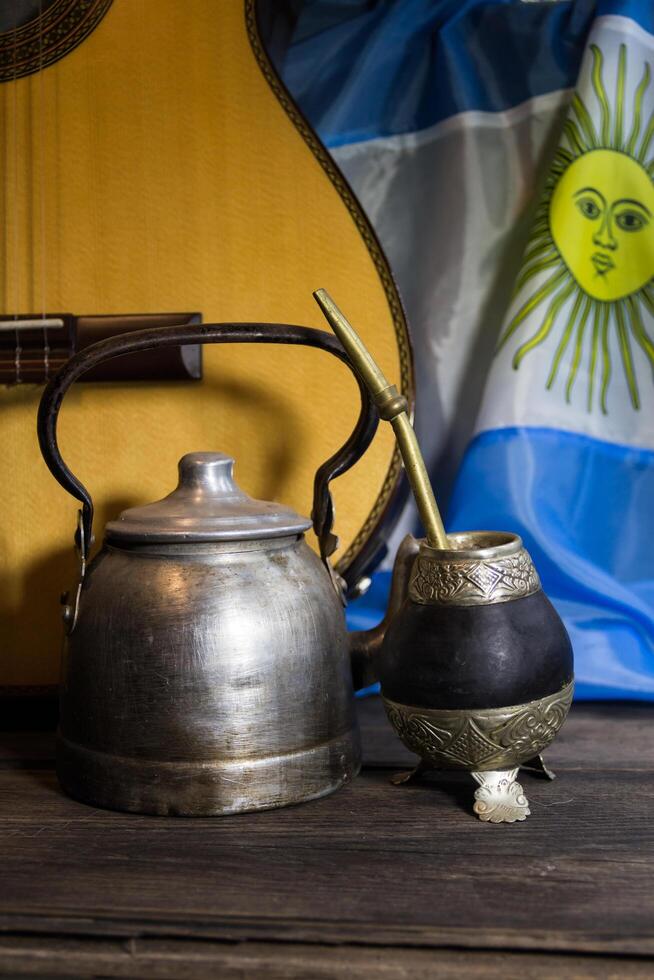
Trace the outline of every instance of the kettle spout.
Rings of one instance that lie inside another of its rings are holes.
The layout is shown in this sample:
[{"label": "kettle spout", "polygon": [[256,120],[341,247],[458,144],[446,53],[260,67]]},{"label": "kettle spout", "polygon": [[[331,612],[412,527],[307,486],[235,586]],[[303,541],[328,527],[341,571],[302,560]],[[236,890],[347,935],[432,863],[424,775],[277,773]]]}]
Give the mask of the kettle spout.
[{"label": "kettle spout", "polygon": [[371,685],[378,680],[377,659],[389,624],[400,608],[407,593],[412,566],[419,549],[419,541],[408,533],[401,543],[394,562],[390,594],[385,615],[380,624],[369,630],[350,633],[350,647],[353,681],[355,690]]}]

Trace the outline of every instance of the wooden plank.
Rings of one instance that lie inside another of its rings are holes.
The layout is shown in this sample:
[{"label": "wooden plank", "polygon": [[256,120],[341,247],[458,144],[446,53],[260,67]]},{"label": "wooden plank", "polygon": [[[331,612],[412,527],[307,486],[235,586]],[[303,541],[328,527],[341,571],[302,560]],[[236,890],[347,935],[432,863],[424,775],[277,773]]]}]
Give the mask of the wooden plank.
[{"label": "wooden plank", "polygon": [[64,918],[90,918],[93,930],[102,919],[124,924],[128,935],[147,929],[168,931],[178,923],[192,934],[267,939],[274,933],[295,940],[395,943],[557,949],[616,950],[638,954],[654,952],[654,857],[650,815],[654,784],[637,773],[572,772],[554,784],[529,781],[535,814],[521,826],[484,826],[469,814],[471,786],[461,787],[465,776],[440,778],[440,786],[391,787],[384,772],[369,772],[333,797],[297,808],[211,820],[174,820],[113,813],[88,808],[59,794],[53,773],[8,770],[0,774],[0,795],[3,801],[0,908],[10,929],[15,916],[59,914]]},{"label": "wooden plank", "polygon": [[116,940],[0,937],[0,976],[69,976],[146,977],[155,980],[192,980],[214,976],[232,980],[255,977],[265,980],[366,980],[428,980],[445,977],[457,980],[500,980],[518,976],[524,980],[639,980],[653,976],[651,963],[625,958],[617,960],[595,957],[536,955],[513,953],[473,953],[451,950],[419,950],[297,944],[247,943],[233,944],[162,940]]},{"label": "wooden plank", "polygon": [[[53,771],[13,770],[0,771],[0,860],[38,861],[50,853],[55,860],[75,842],[79,854],[102,840],[105,855],[115,846],[128,848],[138,859],[140,846],[147,845],[147,854],[163,859],[169,846],[174,849],[171,860],[182,863],[238,847],[246,850],[326,847],[332,849],[405,854],[411,852],[453,858],[458,854],[474,863],[478,858],[505,859],[518,853],[523,857],[547,857],[557,854],[609,862],[631,855],[638,863],[650,863],[654,856],[651,811],[654,795],[654,784],[636,772],[566,772],[553,784],[526,774],[521,777],[533,807],[533,816],[521,824],[496,826],[479,822],[471,813],[474,783],[466,773],[432,774],[419,783],[400,787],[392,786],[385,771],[364,772],[355,782],[323,800],[280,810],[218,818],[170,819],[100,810],[69,799],[60,791]],[[189,849],[180,855],[179,846]]]},{"label": "wooden plank", "polygon": [[1,732],[0,733],[0,769],[17,768],[54,769],[55,739],[54,732],[49,731],[45,732],[34,731],[26,732]]},{"label": "wooden plank", "polygon": [[[473,784],[466,774],[441,774],[415,786],[389,786],[388,773],[411,758],[386,726],[378,699],[361,704],[367,771],[351,785],[327,799],[284,810],[226,818],[181,820],[114,813],[80,805],[61,794],[52,768],[52,736],[5,737],[0,755],[0,932],[61,936],[181,938],[237,941],[369,944],[412,947],[610,952],[654,954],[654,838],[652,828],[651,736],[643,737],[652,709],[636,705],[577,708],[549,756],[562,777],[552,784],[525,775],[523,783],[532,803],[532,815],[523,825],[484,826],[470,814]],[[593,751],[592,765],[583,757]]]}]

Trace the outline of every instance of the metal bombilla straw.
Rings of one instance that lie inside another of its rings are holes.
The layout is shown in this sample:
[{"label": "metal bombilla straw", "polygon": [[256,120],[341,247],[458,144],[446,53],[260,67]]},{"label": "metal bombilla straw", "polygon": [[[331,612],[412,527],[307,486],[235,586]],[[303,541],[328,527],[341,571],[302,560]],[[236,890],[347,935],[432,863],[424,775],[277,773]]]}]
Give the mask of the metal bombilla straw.
[{"label": "metal bombilla straw", "polygon": [[407,401],[398,391],[395,385],[390,384],[356,332],[325,289],[318,289],[313,294],[325,317],[345,349],[356,370],[368,388],[382,419],[391,422],[405,468],[426,534],[427,542],[433,549],[446,550],[450,546],[414,430],[409,419]]}]

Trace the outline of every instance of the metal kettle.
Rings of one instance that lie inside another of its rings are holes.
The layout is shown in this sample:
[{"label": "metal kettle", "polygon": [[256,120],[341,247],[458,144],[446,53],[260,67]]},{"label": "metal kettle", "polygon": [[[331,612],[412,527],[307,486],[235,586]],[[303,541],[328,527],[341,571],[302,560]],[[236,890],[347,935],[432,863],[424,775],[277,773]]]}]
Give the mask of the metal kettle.
[{"label": "metal kettle", "polygon": [[252,500],[233,482],[233,460],[220,453],[190,453],[179,461],[179,487],[161,501],[127,510],[106,526],[103,547],[89,563],[93,516],[92,498],[62,460],[57,443],[57,417],[65,393],[79,376],[107,358],[159,346],[239,341],[301,344],[324,349],[348,363],[340,343],[323,331],[278,324],[222,324],[146,330],[100,342],[73,357],[48,384],[39,407],[38,432],[42,455],[57,481],[82,504],[76,538],[81,572],[75,597],[64,605],[66,632],[56,767],[61,785],[73,797],[100,807],[157,814],[210,815],[277,807],[326,795],[357,774],[360,764],[360,746],[354,708],[349,641],[339,587],[326,559],[337,543],[331,532],[333,511],[328,481],[351,467],[371,443],[377,424],[376,412],[359,378],[362,406],[357,425],[345,445],[320,468],[315,478],[313,520],[324,562],[305,543],[304,534],[312,522],[280,504]]}]

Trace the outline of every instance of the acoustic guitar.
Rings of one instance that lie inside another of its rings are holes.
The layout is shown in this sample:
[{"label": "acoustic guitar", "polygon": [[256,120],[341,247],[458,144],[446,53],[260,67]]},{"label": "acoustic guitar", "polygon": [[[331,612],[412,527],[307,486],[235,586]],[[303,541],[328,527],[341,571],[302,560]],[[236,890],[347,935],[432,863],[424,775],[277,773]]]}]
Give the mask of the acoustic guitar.
[{"label": "acoustic guitar", "polygon": [[[155,322],[281,321],[325,328],[311,291],[325,285],[359,329],[389,376],[401,378],[402,391],[411,399],[413,380],[407,327],[389,268],[368,222],[340,174],[276,77],[260,41],[253,0],[128,0],[9,0],[0,13],[0,117],[3,137],[0,363],[0,430],[2,490],[0,509],[0,683],[5,690],[54,684],[58,678],[61,632],[59,594],[75,582],[75,505],[53,485],[38,452],[34,418],[43,383],[61,361],[117,317],[133,328],[145,314]],[[203,366],[178,358],[168,366],[151,363],[112,381],[92,380],[72,392],[61,418],[61,451],[98,500],[97,528],[125,507],[157,499],[175,487],[177,459],[190,450],[221,450],[236,457],[236,479],[253,496],[282,500],[305,514],[310,508],[314,470],[348,437],[358,414],[358,389],[347,368],[317,350],[222,345],[205,350]],[[363,462],[335,483],[338,570],[353,582],[370,559],[384,515],[392,508],[400,472],[390,433],[380,430]]]}]

